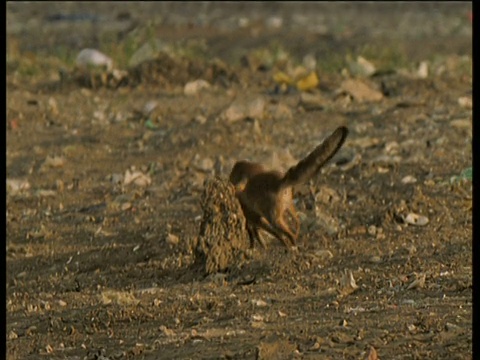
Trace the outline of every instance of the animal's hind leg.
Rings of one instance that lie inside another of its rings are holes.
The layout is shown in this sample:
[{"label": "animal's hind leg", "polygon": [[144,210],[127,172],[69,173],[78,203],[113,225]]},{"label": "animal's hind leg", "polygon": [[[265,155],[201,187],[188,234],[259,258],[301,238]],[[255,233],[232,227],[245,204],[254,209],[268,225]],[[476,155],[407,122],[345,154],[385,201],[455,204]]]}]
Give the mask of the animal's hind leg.
[{"label": "animal's hind leg", "polygon": [[293,204],[291,204],[291,205],[287,210],[295,225],[295,239],[298,239],[300,227],[300,221],[297,213],[295,208]]},{"label": "animal's hind leg", "polygon": [[291,245],[285,238],[289,239],[289,236],[279,227],[274,224],[270,224],[264,217],[261,217],[260,222],[261,228],[268,232],[278,239],[283,242],[283,243],[288,249]]}]

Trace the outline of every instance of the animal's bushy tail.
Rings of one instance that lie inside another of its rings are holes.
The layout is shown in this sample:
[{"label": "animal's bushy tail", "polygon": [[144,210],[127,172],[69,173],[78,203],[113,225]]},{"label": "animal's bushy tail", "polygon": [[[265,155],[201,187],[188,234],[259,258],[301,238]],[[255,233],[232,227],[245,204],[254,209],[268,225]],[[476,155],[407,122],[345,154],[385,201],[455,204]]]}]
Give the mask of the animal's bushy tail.
[{"label": "animal's bushy tail", "polygon": [[344,126],[340,126],[327,138],[319,145],[306,157],[300,161],[294,166],[289,169],[283,177],[281,187],[287,187],[301,184],[306,182],[319,172],[322,166],[333,157],[343,144],[348,134],[348,129]]}]

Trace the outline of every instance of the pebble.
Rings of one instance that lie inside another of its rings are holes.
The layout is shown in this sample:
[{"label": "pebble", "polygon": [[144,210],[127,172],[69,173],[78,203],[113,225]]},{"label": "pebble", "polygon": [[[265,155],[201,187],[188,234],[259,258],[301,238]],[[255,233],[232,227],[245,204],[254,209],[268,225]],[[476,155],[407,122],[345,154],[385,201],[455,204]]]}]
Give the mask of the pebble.
[{"label": "pebble", "polygon": [[408,175],[403,178],[402,178],[401,182],[404,184],[412,184],[417,182],[417,180],[414,176],[410,175]]},{"label": "pebble", "polygon": [[472,97],[462,97],[458,98],[458,103],[461,107],[465,108],[472,109],[473,107]]},{"label": "pebble", "polygon": [[192,81],[191,81],[185,84],[184,89],[184,94],[187,96],[191,96],[196,95],[202,91],[203,90],[208,89],[212,86],[207,81],[200,79]]},{"label": "pebble", "polygon": [[359,56],[356,61],[351,61],[349,64],[349,68],[350,72],[352,75],[356,75],[368,77],[372,75],[376,72],[376,67],[369,61],[363,57]]},{"label": "pebble", "polygon": [[429,223],[429,219],[427,217],[417,214],[413,213],[409,213],[405,218],[404,216],[404,222],[411,225],[418,226],[424,226],[428,224]]}]

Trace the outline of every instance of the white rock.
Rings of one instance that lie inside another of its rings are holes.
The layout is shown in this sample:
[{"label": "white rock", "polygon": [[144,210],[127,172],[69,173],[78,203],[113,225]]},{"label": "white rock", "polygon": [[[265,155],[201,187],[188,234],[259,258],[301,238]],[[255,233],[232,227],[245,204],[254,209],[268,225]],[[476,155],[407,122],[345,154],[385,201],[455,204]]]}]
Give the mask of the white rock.
[{"label": "white rock", "polygon": [[427,78],[429,73],[429,67],[428,62],[424,61],[422,61],[419,66],[419,67],[417,71],[417,77],[423,79]]},{"label": "white rock", "polygon": [[190,96],[195,95],[197,94],[203,90],[210,88],[211,86],[207,81],[200,79],[199,79],[187,83],[184,87],[184,93],[186,96]]},{"label": "white rock", "polygon": [[113,66],[113,62],[111,58],[97,50],[93,49],[86,48],[86,49],[81,50],[76,59],[76,65],[80,68],[85,68],[89,66],[106,66],[107,70],[111,70]]},{"label": "white rock", "polygon": [[429,219],[427,217],[417,214],[413,213],[409,213],[405,218],[404,216],[404,222],[411,225],[420,226],[424,226],[428,224],[429,223]]},{"label": "white rock", "polygon": [[372,75],[376,72],[376,68],[375,67],[371,62],[364,58],[360,56],[359,56],[356,61],[351,62],[349,65],[350,70],[352,74],[356,75],[367,76],[367,77]]},{"label": "white rock", "polygon": [[417,180],[414,176],[410,175],[408,175],[403,178],[402,178],[401,182],[404,184],[411,184],[417,182]]}]

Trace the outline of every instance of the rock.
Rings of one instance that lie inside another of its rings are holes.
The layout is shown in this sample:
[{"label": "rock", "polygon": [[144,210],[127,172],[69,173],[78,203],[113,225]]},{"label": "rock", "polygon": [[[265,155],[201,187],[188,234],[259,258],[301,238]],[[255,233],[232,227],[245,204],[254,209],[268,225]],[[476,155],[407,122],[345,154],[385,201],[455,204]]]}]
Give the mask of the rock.
[{"label": "rock", "polygon": [[300,98],[299,105],[303,107],[304,109],[308,111],[317,110],[325,108],[328,103],[328,99],[327,101],[321,94],[317,93],[312,93],[302,92],[300,96]]},{"label": "rock", "polygon": [[404,184],[412,184],[418,181],[417,180],[417,179],[411,175],[408,175],[403,178],[402,178],[401,182]]},{"label": "rock", "polygon": [[336,190],[325,185],[321,186],[319,191],[315,195],[315,202],[319,202],[326,205],[331,204],[338,203],[341,199]]},{"label": "rock", "polygon": [[272,112],[273,118],[277,120],[287,119],[289,120],[293,118],[293,115],[291,110],[289,106],[285,104],[279,103],[274,106]]},{"label": "rock", "polygon": [[427,217],[413,213],[409,213],[408,215],[403,218],[404,222],[407,224],[417,226],[424,226],[428,224],[429,223],[429,219]]},{"label": "rock", "polygon": [[52,115],[57,116],[59,113],[57,102],[54,97],[50,97],[48,100],[48,109]]},{"label": "rock", "polygon": [[129,185],[127,184],[133,183],[138,186],[145,187],[150,185],[152,181],[150,176],[143,173],[139,171],[131,170],[133,171],[127,170],[126,171],[123,182],[124,182],[124,185]]},{"label": "rock", "polygon": [[41,166],[39,170],[40,174],[45,172],[50,168],[60,168],[64,166],[66,162],[65,158],[62,156],[47,156],[47,157],[44,162]]},{"label": "rock", "polygon": [[380,139],[379,138],[375,138],[368,136],[360,138],[352,139],[348,142],[350,146],[356,146],[365,149],[373,147],[379,144],[380,143]]},{"label": "rock", "polygon": [[316,72],[312,71],[312,72],[296,81],[296,86],[298,90],[302,91],[306,91],[311,90],[317,87],[319,83],[319,80],[317,75]]},{"label": "rock", "polygon": [[187,96],[191,96],[196,95],[202,91],[202,90],[209,89],[211,86],[207,81],[200,79],[186,83],[184,87],[184,94]]},{"label": "rock", "polygon": [[379,91],[374,89],[368,85],[361,81],[356,79],[348,79],[343,81],[340,87],[340,90],[347,93],[353,97],[356,101],[361,102],[370,102],[379,101],[383,99],[383,94]]},{"label": "rock", "polygon": [[458,98],[458,103],[461,107],[469,109],[472,109],[473,106],[472,97],[469,97],[465,96],[467,97],[462,97]]},{"label": "rock", "polygon": [[351,61],[349,64],[349,68],[350,72],[352,75],[356,75],[368,77],[372,75],[376,72],[376,69],[374,65],[369,61],[361,56],[359,56],[356,61]]},{"label": "rock", "polygon": [[221,115],[221,118],[226,121],[232,123],[246,118],[255,119],[263,119],[265,116],[266,101],[260,97],[255,98],[255,99],[248,101],[235,100]]},{"label": "rock", "polygon": [[194,121],[202,125],[206,123],[207,121],[207,117],[203,115],[199,114],[195,116],[193,120]]},{"label": "rock", "polygon": [[279,16],[269,16],[265,21],[265,22],[266,27],[273,29],[278,29],[282,27],[283,23],[283,18]]},{"label": "rock", "polygon": [[14,195],[20,192],[28,190],[32,187],[28,181],[29,180],[21,179],[8,179],[6,180],[7,194],[10,195]]},{"label": "rock", "polygon": [[310,71],[315,71],[316,69],[317,62],[316,57],[312,54],[308,54],[306,55],[305,55],[302,61],[302,63],[305,68]]},{"label": "rock", "polygon": [[427,78],[429,73],[429,67],[428,62],[424,61],[422,61],[419,65],[416,75],[418,78],[423,79]]},{"label": "rock", "polygon": [[100,67],[104,67],[108,70],[111,70],[113,66],[113,60],[106,55],[95,49],[86,48],[86,49],[81,50],[76,59],[76,64],[78,68],[85,69],[91,66]]},{"label": "rock", "polygon": [[426,276],[425,274],[420,274],[422,275],[416,275],[416,279],[412,282],[411,282],[407,288],[407,290],[415,289],[419,288],[423,288],[425,284]]},{"label": "rock", "polygon": [[207,157],[200,157],[200,155],[196,154],[192,162],[192,166],[197,170],[204,172],[212,172],[212,171],[214,167],[214,162],[211,158]]},{"label": "rock", "polygon": [[166,240],[167,243],[171,245],[178,245],[179,241],[179,237],[171,233],[168,233],[165,240]]},{"label": "rock", "polygon": [[142,109],[142,113],[145,117],[149,116],[158,105],[158,102],[154,100],[150,100],[144,105]]},{"label": "rock", "polygon": [[345,270],[340,280],[340,288],[338,289],[340,297],[348,296],[349,295],[356,291],[359,287],[356,283],[355,279],[354,279],[352,271],[348,270],[349,271]]},{"label": "rock", "polygon": [[461,128],[468,129],[472,128],[472,120],[470,119],[458,119],[450,121],[450,126],[456,128]]}]

